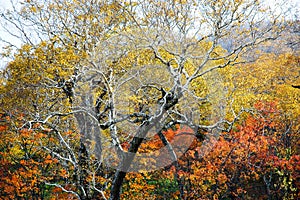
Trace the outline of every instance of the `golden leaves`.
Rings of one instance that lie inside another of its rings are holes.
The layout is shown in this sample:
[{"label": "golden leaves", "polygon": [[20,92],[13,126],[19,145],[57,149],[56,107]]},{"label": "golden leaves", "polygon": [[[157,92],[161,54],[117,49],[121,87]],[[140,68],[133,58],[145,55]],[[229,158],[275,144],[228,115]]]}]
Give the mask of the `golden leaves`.
[{"label": "golden leaves", "polygon": [[255,63],[251,64],[251,63],[233,67],[229,67],[220,71],[225,72],[224,77],[227,81],[223,81],[227,84],[230,94],[234,99],[232,106],[235,111],[238,111],[241,107],[248,108],[254,105],[254,102],[261,100],[266,101],[278,101],[279,106],[287,112],[296,114],[298,108],[294,107],[299,100],[299,91],[295,90],[291,86],[292,84],[296,84],[298,79],[296,77],[298,73],[297,62],[298,57],[287,53],[287,54],[278,55],[272,54],[263,54]]}]

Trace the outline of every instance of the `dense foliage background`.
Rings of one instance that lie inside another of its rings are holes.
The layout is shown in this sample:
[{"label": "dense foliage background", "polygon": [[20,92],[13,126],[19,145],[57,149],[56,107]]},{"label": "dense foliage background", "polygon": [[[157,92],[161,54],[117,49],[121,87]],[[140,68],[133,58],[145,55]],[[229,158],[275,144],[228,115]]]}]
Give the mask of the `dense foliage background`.
[{"label": "dense foliage background", "polygon": [[132,1],[54,0],[48,1],[28,0],[2,15],[7,31],[23,42],[20,49],[9,42],[1,56],[13,58],[2,71],[0,79],[0,199],[296,199],[300,197],[300,108],[299,21],[296,16],[290,16],[283,10],[267,8],[257,0],[212,0]]}]

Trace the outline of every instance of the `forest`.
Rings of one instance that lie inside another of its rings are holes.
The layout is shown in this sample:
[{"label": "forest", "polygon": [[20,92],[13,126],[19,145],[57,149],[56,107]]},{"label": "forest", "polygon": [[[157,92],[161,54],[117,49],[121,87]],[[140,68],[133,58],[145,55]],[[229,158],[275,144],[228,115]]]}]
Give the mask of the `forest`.
[{"label": "forest", "polygon": [[[0,25],[6,34],[0,37],[2,60],[9,60],[0,72],[0,199],[37,200],[71,199],[78,200],[173,200],[210,200],[251,199],[281,200],[300,199],[300,65],[299,48],[300,34],[299,19],[294,5],[281,2],[271,6],[260,0],[39,0],[23,0],[17,2],[11,0],[11,7],[0,12]],[[15,39],[9,40],[7,35]]]}]

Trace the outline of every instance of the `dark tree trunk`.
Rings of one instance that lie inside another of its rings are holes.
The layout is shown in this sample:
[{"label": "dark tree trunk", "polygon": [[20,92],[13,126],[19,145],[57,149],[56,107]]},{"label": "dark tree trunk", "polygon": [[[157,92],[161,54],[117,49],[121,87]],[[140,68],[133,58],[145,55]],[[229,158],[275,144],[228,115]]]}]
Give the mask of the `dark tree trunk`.
[{"label": "dark tree trunk", "polygon": [[115,177],[113,181],[111,191],[110,200],[118,200],[120,199],[120,195],[123,182],[124,179],[126,175],[126,172],[125,172],[118,170],[117,171],[115,175]]},{"label": "dark tree trunk", "polygon": [[180,91],[178,97],[175,97],[173,93],[168,94],[165,94],[165,102],[166,100],[164,107],[162,108],[163,112],[162,112],[157,116],[156,117],[149,120],[145,121],[141,127],[140,127],[135,136],[130,143],[130,146],[128,150],[129,153],[125,153],[123,156],[122,162],[120,164],[118,169],[117,170],[113,180],[112,185],[110,196],[109,200],[119,200],[123,181],[130,166],[140,146],[148,132],[150,130],[159,123],[159,122],[163,116],[164,113],[172,107],[178,102],[178,98],[182,95]]},{"label": "dark tree trunk", "polygon": [[135,154],[138,150],[138,149],[141,144],[143,140],[143,139],[147,133],[153,126],[154,125],[151,126],[146,126],[141,129],[144,130],[139,133],[141,134],[136,134],[139,136],[134,137],[129,148],[128,152],[130,152],[129,154],[127,153],[124,154],[123,157],[122,161],[117,170],[115,174],[114,179],[112,183],[112,186],[109,200],[118,200],[120,199],[120,195],[123,182],[124,179],[129,168],[130,168],[130,164],[131,164],[135,156]]},{"label": "dark tree trunk", "polygon": [[150,129],[154,127],[154,124],[162,117],[160,117],[150,122],[152,123],[145,123],[138,131],[136,135],[132,140],[130,143],[130,146],[128,150],[129,153],[124,153],[122,161],[117,170],[113,180],[112,185],[110,196],[109,200],[119,200],[123,181],[130,166],[140,146],[143,141],[143,139],[146,135]]}]

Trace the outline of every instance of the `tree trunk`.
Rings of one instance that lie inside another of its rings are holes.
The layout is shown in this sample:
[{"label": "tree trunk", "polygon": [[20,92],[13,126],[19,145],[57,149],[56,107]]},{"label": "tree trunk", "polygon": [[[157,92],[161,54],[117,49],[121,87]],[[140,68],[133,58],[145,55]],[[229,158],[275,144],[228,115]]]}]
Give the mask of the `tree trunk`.
[{"label": "tree trunk", "polygon": [[123,182],[124,179],[126,175],[126,172],[125,172],[118,170],[117,171],[115,175],[114,179],[112,183],[111,193],[110,194],[110,198],[108,199],[113,200],[118,200],[120,199],[120,195]]},{"label": "tree trunk", "polygon": [[122,161],[117,170],[113,180],[112,185],[110,196],[109,200],[119,200],[123,181],[130,166],[140,146],[147,134],[149,130],[150,130],[159,123],[165,112],[175,105],[178,101],[178,97],[181,97],[183,93],[179,92],[178,91],[179,96],[175,98],[174,93],[169,93],[172,94],[168,96],[168,98],[164,97],[166,102],[161,109],[164,111],[160,113],[160,114],[148,121],[144,121],[146,122],[140,127],[135,136],[130,143],[130,146],[128,150],[129,153],[124,152],[124,155]]},{"label": "tree trunk", "polygon": [[112,186],[109,200],[118,200],[120,199],[120,195],[123,182],[124,179],[129,168],[130,168],[130,164],[131,164],[135,156],[135,154],[138,150],[138,149],[141,144],[143,140],[143,139],[147,133],[153,126],[154,125],[150,126],[144,127],[142,129],[143,131],[136,135],[139,135],[135,137],[134,137],[132,141],[128,151],[130,153],[125,153],[124,155],[121,163],[115,174],[114,179],[112,183]]}]

